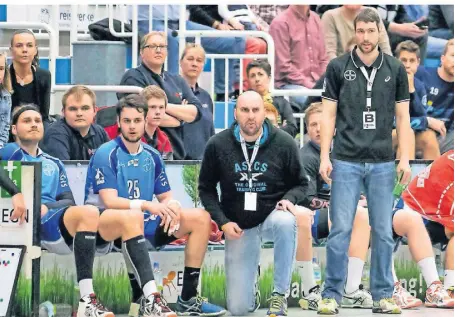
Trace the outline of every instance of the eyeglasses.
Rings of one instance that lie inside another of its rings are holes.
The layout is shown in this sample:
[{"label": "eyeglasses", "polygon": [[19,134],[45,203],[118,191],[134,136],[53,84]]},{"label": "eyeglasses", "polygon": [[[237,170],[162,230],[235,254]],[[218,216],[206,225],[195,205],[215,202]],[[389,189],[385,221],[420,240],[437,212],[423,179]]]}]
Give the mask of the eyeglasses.
[{"label": "eyeglasses", "polygon": [[155,51],[162,50],[166,50],[168,46],[169,45],[155,45],[151,44],[153,45],[148,45],[144,46],[144,50],[145,49],[149,48]]}]

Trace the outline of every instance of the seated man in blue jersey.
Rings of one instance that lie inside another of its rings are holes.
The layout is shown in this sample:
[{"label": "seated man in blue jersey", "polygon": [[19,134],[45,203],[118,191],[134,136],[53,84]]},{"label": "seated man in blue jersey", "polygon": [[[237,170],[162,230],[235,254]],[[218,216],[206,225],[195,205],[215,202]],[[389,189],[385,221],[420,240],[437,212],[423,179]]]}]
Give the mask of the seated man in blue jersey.
[{"label": "seated man in blue jersey", "polygon": [[[188,242],[185,249],[185,264],[182,295],[178,297],[176,308],[178,314],[196,316],[217,316],[226,313],[224,309],[208,302],[197,294],[197,288],[201,267],[207,247],[211,228],[211,220],[209,214],[201,209],[182,209],[179,202],[172,199],[172,194],[160,154],[150,146],[141,142],[145,127],[145,120],[148,109],[146,99],[140,95],[129,95],[119,100],[117,107],[118,123],[121,135],[100,147],[90,161],[87,173],[86,192],[86,203],[94,204],[101,208],[106,208],[100,216],[99,233],[105,241],[115,241],[114,245],[118,247],[121,239],[121,247],[125,257],[133,291],[133,303],[130,310],[139,310],[139,315],[145,311],[140,291],[142,286],[143,293],[156,293],[157,289],[146,248],[145,240],[149,241],[154,248],[159,248],[177,239],[189,234]],[[155,309],[143,316],[155,316]],[[152,201],[155,195],[158,201]]]},{"label": "seated man in blue jersey", "polygon": [[[406,40],[398,44],[395,51],[395,57],[402,62],[407,72],[410,97],[410,109],[411,127],[415,135],[414,141],[410,149],[409,158],[414,160],[416,151],[422,151],[422,158],[430,160],[437,159],[440,155],[440,151],[438,141],[434,132],[428,125],[432,118],[427,118],[426,108],[427,98],[427,92],[425,86],[420,80],[415,77],[420,61],[420,50],[417,44],[410,40]],[[398,139],[396,129],[392,131],[392,137],[394,149],[398,148]],[[398,149],[397,158],[401,157]]]},{"label": "seated man in blue jersey", "polygon": [[39,149],[38,144],[42,139],[44,130],[42,119],[39,109],[33,105],[27,105],[14,108],[12,122],[12,132],[17,142],[7,144],[0,152],[0,157],[4,160],[35,162],[42,162],[41,223],[41,245],[50,252],[60,254],[66,254],[74,252],[77,277],[81,296],[77,313],[77,317],[114,317],[113,313],[106,309],[97,299],[94,293],[92,280],[93,266],[96,249],[96,236],[99,220],[99,212],[97,208],[92,206],[76,206],[68,181],[65,169],[61,161],[44,153]]},{"label": "seated man in blue jersey", "polygon": [[427,107],[428,125],[431,129],[435,131],[438,137],[440,152],[444,153],[453,148],[454,144],[454,138],[453,134],[454,128],[454,40],[452,39],[447,42],[441,58],[441,66],[437,68],[421,69],[415,75],[425,84],[428,95]]}]

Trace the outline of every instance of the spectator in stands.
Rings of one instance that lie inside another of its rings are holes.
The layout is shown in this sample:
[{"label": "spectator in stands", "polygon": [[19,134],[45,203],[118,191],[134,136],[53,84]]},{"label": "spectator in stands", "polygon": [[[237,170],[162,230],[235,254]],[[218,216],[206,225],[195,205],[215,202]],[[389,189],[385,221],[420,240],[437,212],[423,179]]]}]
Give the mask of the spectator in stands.
[{"label": "spectator in stands", "polygon": [[[305,102],[304,107],[304,109],[307,109],[312,103],[321,102],[322,98],[321,96],[309,96]],[[356,45],[356,41],[357,41],[355,36],[354,36],[348,41],[347,46],[345,53],[350,52],[354,49]],[[313,88],[314,89],[322,89],[326,74],[324,73],[318,80]]]},{"label": "spectator in stands", "polygon": [[[398,44],[395,53],[395,57],[401,61],[405,67],[407,72],[410,97],[410,110],[411,126],[415,135],[415,140],[410,140],[413,146],[409,146],[410,150],[409,155],[410,159],[414,159],[416,150],[423,152],[423,159],[434,160],[440,156],[439,145],[434,131],[428,128],[428,119],[426,114],[427,92],[425,86],[420,80],[415,77],[420,61],[420,50],[418,45],[412,41],[408,40]],[[398,145],[398,140],[395,128],[392,133],[392,141],[395,150]]]},{"label": "spectator in stands", "polygon": [[[167,32],[168,50],[169,54],[167,67],[169,72],[175,75],[179,75],[179,39],[173,31],[179,30],[180,10],[180,5],[167,5],[168,19],[168,28]],[[221,37],[201,37],[201,44],[208,53],[221,54],[243,54],[245,50],[245,39],[240,37],[235,38]],[[224,100],[225,88],[225,70],[225,61],[218,58],[215,62],[215,79],[215,92],[220,100]],[[200,30],[204,31],[223,30],[229,29],[228,26],[222,23],[214,23],[207,25],[187,20],[185,23],[185,30]],[[165,31],[164,26],[164,5],[152,5],[152,13],[153,23],[152,27],[154,31]],[[149,33],[149,5],[142,5],[138,7],[138,25],[139,31],[145,34]],[[234,72],[234,63],[230,60],[229,68],[228,92],[230,96],[234,96],[234,83],[235,79]]]},{"label": "spectator in stands", "polygon": [[238,30],[262,30],[262,28],[253,12],[251,11],[247,5],[229,5],[225,4],[223,5],[218,5],[218,13],[233,29]]},{"label": "spectator in stands", "polygon": [[50,97],[51,81],[51,73],[47,70],[39,67],[39,61],[38,50],[35,36],[32,31],[25,29],[14,31],[11,42],[12,63],[10,67],[11,80],[13,92],[12,97],[12,109],[22,104],[27,104],[32,103],[38,105],[44,121],[44,127],[46,131],[49,120]]},{"label": "spectator in stands", "polygon": [[[190,20],[195,22],[209,26],[218,25],[225,25],[225,29],[230,30],[234,29],[235,30],[238,25],[231,25],[226,22],[223,22],[224,19],[218,14],[218,5],[189,5],[190,13]],[[267,46],[265,41],[261,38],[247,37],[246,42],[244,53],[247,54],[265,54],[267,50]],[[243,72],[243,84],[243,88],[244,90],[248,89],[248,83],[246,77],[246,66],[250,60],[248,59],[244,59],[242,72]],[[216,101],[224,100],[224,98],[220,99],[217,95]]]},{"label": "spectator in stands", "polygon": [[279,128],[278,121],[278,119],[280,116],[277,109],[276,109],[274,105],[268,102],[264,102],[265,114],[266,117],[274,127]]},{"label": "spectator in stands", "polygon": [[11,101],[11,95],[12,89],[11,84],[11,80],[7,63],[6,53],[0,53],[0,149],[8,142],[9,138],[10,125],[11,117],[11,110],[12,106]]},{"label": "spectator in stands", "polygon": [[293,137],[295,137],[297,133],[297,126],[290,103],[282,96],[274,96],[272,97],[269,90],[270,86],[271,66],[266,60],[254,60],[247,65],[247,76],[251,89],[255,91],[261,95],[264,101],[273,104],[278,111],[279,114],[277,122],[281,129],[282,129],[288,133]]},{"label": "spectator in stands", "polygon": [[444,153],[453,148],[454,139],[453,135],[454,127],[454,39],[448,41],[441,58],[441,66],[438,68],[430,68],[423,71],[418,71],[416,77],[421,80],[425,84],[428,95],[427,106],[428,126],[437,133],[439,142],[440,152]]},{"label": "spectator in stands", "polygon": [[[151,85],[142,90],[141,94],[144,98],[148,107],[144,136],[142,137],[143,141],[155,149],[160,153],[163,160],[173,160],[173,153],[171,144],[168,137],[159,127],[164,116],[167,104],[167,98],[165,92],[159,86]],[[180,122],[176,119],[171,117],[169,119],[175,121],[175,126],[179,126]]]},{"label": "spectator in stands", "polygon": [[448,40],[454,38],[454,5],[429,5],[429,12],[428,16],[429,22],[429,34],[434,37]]},{"label": "spectator in stands", "polygon": [[428,33],[426,28],[420,28],[409,18],[403,5],[369,5],[367,6],[376,8],[381,18],[389,36],[390,44],[393,52],[398,44],[406,40],[412,40],[419,45],[422,58],[421,61],[421,65],[426,55],[427,49]]},{"label": "spectator in stands", "polygon": [[[323,24],[325,44],[326,50],[329,60],[344,54],[348,49],[350,40],[355,36],[355,32],[353,22],[358,13],[364,8],[362,5],[344,5],[340,7],[326,11],[321,18]],[[379,46],[384,53],[392,55],[388,35],[381,20],[379,38]]]},{"label": "spectator in stands", "polygon": [[288,5],[249,5],[249,8],[269,26],[272,22],[274,18],[278,16],[290,6]]},{"label": "spectator in stands", "polygon": [[180,202],[174,199],[162,159],[157,151],[140,141],[144,132],[146,115],[148,110],[146,102],[142,95],[133,94],[120,99],[116,107],[121,132],[119,136],[100,147],[90,161],[87,173],[85,201],[106,209],[103,213],[99,223],[100,242],[115,245],[122,249],[132,290],[132,303],[129,310],[137,312],[132,316],[163,317],[176,317],[162,298],[153,274],[150,259],[148,255],[146,240],[157,250],[169,243],[190,234],[185,252],[185,266],[183,274],[183,285],[181,295],[177,297],[176,310],[180,316],[222,316],[227,310],[210,303],[198,294],[198,290],[201,268],[207,248],[211,226],[210,216],[205,210],[198,208],[182,208]]},{"label": "spectator in stands", "polygon": [[[275,87],[282,89],[312,89],[316,82],[325,71],[328,63],[324,41],[324,32],[321,21],[318,15],[310,10],[308,5],[292,5],[282,14],[274,19],[270,27],[270,33],[274,40],[276,53],[275,62]],[[302,96],[290,98],[300,105],[302,111],[307,96]]]},{"label": "spectator in stands", "polygon": [[[168,101],[166,109],[166,114],[162,120],[160,127],[168,136],[173,149],[173,158],[176,160],[182,160],[187,158],[187,154],[184,145],[182,125],[175,127],[173,118],[185,123],[194,122],[201,118],[201,104],[185,81],[180,75],[172,74],[163,70],[163,66],[165,62],[167,54],[167,41],[164,33],[155,31],[148,34],[142,38],[140,48],[142,63],[138,67],[128,70],[123,76],[119,85],[129,85],[141,87],[146,87],[150,85],[156,85],[165,91]],[[119,99],[126,94],[117,94]]]},{"label": "spectator in stands", "polygon": [[[254,291],[261,246],[261,242],[270,241],[274,243],[274,284],[267,316],[287,316],[287,296],[291,282],[292,268],[295,257],[296,243],[296,235],[295,203],[302,200],[307,186],[307,181],[300,164],[297,145],[288,134],[273,127],[269,121],[265,119],[265,111],[262,97],[254,91],[247,91],[240,96],[236,104],[235,115],[236,122],[228,129],[218,133],[210,139],[205,150],[199,178],[199,195],[204,206],[224,232],[226,238],[225,245],[226,294],[228,309],[235,316],[246,315],[257,307]],[[221,196],[217,191],[218,183],[221,189]]]},{"label": "spectator in stands", "polygon": [[198,85],[198,80],[203,70],[205,62],[205,51],[200,45],[194,44],[188,44],[184,50],[181,57],[180,64],[182,71],[182,75],[192,90],[195,96],[198,98],[202,105],[201,112],[201,119],[194,123],[188,123],[183,126],[183,133],[185,142],[185,146],[189,159],[198,160],[202,159],[204,150],[207,142],[211,136],[215,135],[213,112],[213,102],[209,93]]},{"label": "spectator in stands", "polygon": [[62,98],[62,110],[63,118],[55,122],[46,130],[43,142],[43,149],[49,154],[61,160],[89,160],[99,146],[110,140],[105,131],[102,127],[95,123],[96,107],[96,96],[94,92],[85,86],[76,85],[66,91]]},{"label": "spectator in stands", "polygon": [[[300,151],[301,163],[309,182],[304,201],[298,203],[313,210],[309,213],[298,209],[297,219],[298,225],[298,245],[296,259],[302,281],[302,299],[299,303],[303,309],[317,310],[321,294],[320,286],[315,283],[314,276],[312,258],[313,251],[312,240],[319,243],[328,237],[331,225],[329,217],[330,191],[330,185],[326,183],[319,173],[320,159],[320,129],[322,118],[322,102],[312,104],[305,112],[305,121],[310,141],[306,143]],[[367,209],[362,204],[365,200],[361,199],[357,207],[350,240],[347,276],[341,303],[341,307],[358,308],[372,308],[373,303],[370,292],[361,285],[362,273],[367,255],[370,232]]]},{"label": "spectator in stands", "polygon": [[44,130],[40,109],[33,105],[23,105],[15,108],[13,112],[12,125],[12,133],[15,137],[15,142],[9,144],[0,150],[0,156],[5,160],[41,163],[41,207],[41,236],[41,246],[50,252],[62,255],[74,253],[77,280],[80,294],[77,316],[92,317],[114,317],[114,314],[104,307],[95,295],[92,276],[95,253],[97,249],[96,239],[100,215],[98,208],[89,205],[81,206],[76,206],[72,192],[68,183],[68,178],[64,166],[61,161],[43,152],[38,145],[43,136]]}]

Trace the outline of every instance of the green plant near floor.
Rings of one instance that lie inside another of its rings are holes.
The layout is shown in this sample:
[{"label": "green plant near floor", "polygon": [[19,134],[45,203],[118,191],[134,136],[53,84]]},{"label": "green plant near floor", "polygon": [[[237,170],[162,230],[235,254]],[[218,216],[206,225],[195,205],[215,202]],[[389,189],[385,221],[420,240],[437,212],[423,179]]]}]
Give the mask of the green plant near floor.
[{"label": "green plant near floor", "polygon": [[[109,267],[98,265],[94,271],[94,287],[103,303],[118,314],[126,314],[129,309],[131,295],[128,277],[124,269],[116,271]],[[55,304],[61,303],[70,304],[76,307],[79,295],[75,282],[75,276],[67,271],[59,269],[56,264],[52,269],[44,271],[41,275],[41,283],[40,288],[41,302],[48,300]],[[206,297],[213,303],[226,307],[226,297],[225,292],[226,288],[225,271],[223,265],[216,265],[202,270],[201,284],[202,296]],[[418,297],[423,300],[426,288],[425,282],[420,277],[420,271],[415,263],[408,261],[397,261],[395,265],[397,276],[408,281],[408,287],[413,285],[409,284],[410,279],[416,282],[413,287]],[[31,315],[31,282],[21,276],[18,283],[15,301],[14,314],[18,317]],[[261,275],[259,281],[259,287],[261,294],[261,307],[267,307],[273,287],[273,265],[261,268]],[[289,299],[289,307],[297,306],[301,282],[297,270],[292,274],[291,295]],[[324,275],[324,269],[322,265],[320,270]]]},{"label": "green plant near floor", "polygon": [[[117,312],[128,312],[131,298],[130,285],[126,272],[122,270],[114,273],[114,269],[98,266],[94,271],[94,287],[98,296],[107,307]],[[66,271],[62,271],[56,265],[51,269],[46,271],[41,274],[40,283],[40,296],[41,302],[48,301],[54,304],[65,303],[76,307],[79,297],[79,291],[76,287],[75,278],[74,274],[70,274]],[[31,316],[31,282],[22,276],[19,278],[16,295],[14,311],[16,316]]]},{"label": "green plant near floor", "polygon": [[200,167],[199,163],[194,165],[184,165],[182,171],[182,177],[185,190],[185,191],[191,198],[194,204],[194,206],[199,206],[200,202],[200,200],[198,190],[198,180],[200,171]]}]

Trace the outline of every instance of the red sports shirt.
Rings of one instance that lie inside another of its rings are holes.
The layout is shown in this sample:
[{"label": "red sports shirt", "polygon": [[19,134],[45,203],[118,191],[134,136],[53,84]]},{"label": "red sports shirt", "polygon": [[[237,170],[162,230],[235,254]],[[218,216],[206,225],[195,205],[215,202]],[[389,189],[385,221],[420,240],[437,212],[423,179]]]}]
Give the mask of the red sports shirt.
[{"label": "red sports shirt", "polygon": [[449,230],[454,231],[454,207],[453,203],[454,199],[454,152],[452,149],[436,160],[423,171],[413,179],[403,194],[403,199],[406,205],[426,218],[433,221],[440,223]]}]

